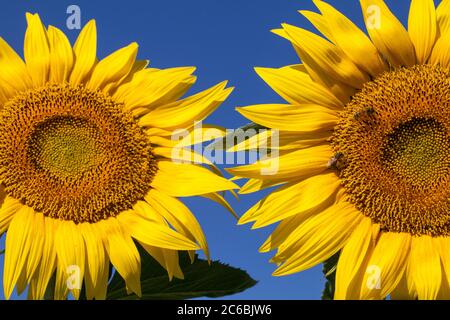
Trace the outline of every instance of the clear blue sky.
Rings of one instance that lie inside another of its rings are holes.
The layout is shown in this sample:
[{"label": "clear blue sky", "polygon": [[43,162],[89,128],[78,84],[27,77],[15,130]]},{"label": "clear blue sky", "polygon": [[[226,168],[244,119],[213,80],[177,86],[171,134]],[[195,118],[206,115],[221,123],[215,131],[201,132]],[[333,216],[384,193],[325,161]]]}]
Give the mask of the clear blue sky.
[{"label": "clear blue sky", "polygon": [[[99,57],[103,57],[113,51],[135,40],[140,45],[139,58],[151,60],[151,66],[158,68],[181,66],[197,66],[198,81],[191,93],[203,90],[223,80],[227,80],[236,88],[233,94],[207,122],[234,129],[249,122],[234,111],[234,107],[262,103],[280,103],[284,102],[253,72],[253,66],[277,67],[300,62],[289,43],[268,31],[285,22],[310,29],[311,25],[296,11],[302,9],[315,9],[310,0],[131,0],[124,1],[60,0],[31,1],[3,1],[0,13],[0,35],[22,54],[24,32],[26,27],[25,12],[38,12],[45,24],[55,25],[67,33],[73,42],[79,31],[66,29],[67,7],[73,3],[81,7],[82,24],[93,18],[97,19]],[[320,266],[296,275],[279,278],[271,277],[274,266],[268,263],[270,255],[258,254],[257,249],[270,232],[270,228],[254,231],[247,226],[237,226],[231,215],[218,205],[199,199],[190,199],[186,201],[202,224],[211,248],[213,258],[247,270],[259,283],[251,289],[231,297],[238,299],[319,299],[324,283]],[[328,0],[362,27],[361,13],[358,0]],[[241,197],[240,201],[231,201],[238,214],[242,214],[264,194],[260,193]],[[408,14],[409,0],[388,0],[388,4],[404,23]],[[4,298],[2,288],[0,297]]]}]

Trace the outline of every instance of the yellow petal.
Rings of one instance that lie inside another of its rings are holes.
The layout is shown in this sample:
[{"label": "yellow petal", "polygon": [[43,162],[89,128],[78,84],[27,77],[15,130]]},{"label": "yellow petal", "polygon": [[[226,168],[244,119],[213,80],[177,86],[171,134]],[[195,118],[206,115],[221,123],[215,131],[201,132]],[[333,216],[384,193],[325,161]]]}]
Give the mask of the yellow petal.
[{"label": "yellow petal", "polygon": [[306,66],[308,64],[312,67],[311,63],[307,63],[312,60],[323,72],[327,72],[329,76],[345,83],[355,88],[361,89],[364,84],[370,80],[367,74],[359,69],[345,54],[341,49],[326,40],[315,34],[306,30],[292,26],[287,24],[283,24],[283,27],[300,50],[300,57]]},{"label": "yellow petal", "polygon": [[223,82],[209,89],[184,99],[160,106],[152,110],[140,119],[139,124],[145,127],[155,127],[167,129],[177,129],[188,128],[194,125],[194,123],[203,120],[217,108],[231,93],[233,89],[229,88],[225,89],[227,82]]},{"label": "yellow petal", "polygon": [[152,187],[169,195],[177,197],[188,196],[192,196],[233,189],[238,189],[238,186],[232,182],[213,173],[207,169],[196,165],[176,163],[162,160],[158,162],[158,171],[152,182]]},{"label": "yellow petal", "polygon": [[104,242],[107,239],[103,239],[103,232],[93,224],[86,223],[84,224],[80,224],[79,227],[82,233],[86,249],[87,267],[90,281],[92,284],[92,292],[91,297],[95,296],[95,289],[98,285],[103,274],[109,267],[104,246]]},{"label": "yellow petal", "polygon": [[299,106],[293,105],[285,105],[263,104],[237,108],[236,110],[248,119],[254,122],[267,127],[280,130],[305,132],[329,130],[336,126],[338,119],[336,111],[317,105],[307,104]]},{"label": "yellow petal", "polygon": [[[272,130],[270,131],[264,130],[241,142],[237,141],[231,148],[227,149],[227,152],[236,152],[248,150],[261,150],[265,148],[270,148],[273,150],[277,149],[282,150],[295,150],[326,144],[332,134],[332,129],[328,130],[330,131],[314,132],[283,131],[280,132]],[[240,191],[241,194],[242,189]]]},{"label": "yellow petal", "polygon": [[437,41],[433,49],[433,51],[429,60],[429,63],[434,64],[438,64],[445,68],[449,68],[450,66],[450,32],[447,32],[447,33],[440,37]]},{"label": "yellow petal", "polygon": [[68,290],[72,293],[76,300],[78,299],[80,294],[84,276],[85,262],[85,245],[80,228],[71,221],[58,221],[58,227],[55,234],[55,238],[54,242],[58,261],[58,270],[64,282],[62,285],[66,285]]},{"label": "yellow petal", "polygon": [[73,48],[75,60],[72,72],[70,76],[70,84],[75,85],[82,83],[86,80],[86,76],[90,73],[96,62],[97,46],[97,33],[95,20],[90,20],[85,26],[80,33],[77,39]]},{"label": "yellow petal", "polygon": [[293,215],[302,213],[306,213],[313,210],[319,206],[323,210],[333,204],[335,195],[340,185],[340,181],[335,173],[326,173],[317,175],[292,185],[287,185],[273,192],[250,209],[246,214],[242,216],[239,222],[240,224],[252,221],[256,221],[253,228],[261,228],[284,219]]},{"label": "yellow petal", "polygon": [[408,30],[411,40],[414,45],[415,50],[418,63],[422,64],[426,63],[431,53],[437,38],[437,21],[436,12],[433,0],[412,0],[409,15],[408,26]]},{"label": "yellow petal", "polygon": [[446,34],[450,32],[450,1],[448,0],[442,0],[440,4],[437,8],[436,10],[438,27],[439,27],[439,32],[441,36]]},{"label": "yellow petal", "polygon": [[55,222],[58,223],[54,219],[45,217],[44,220],[44,240],[42,252],[42,257],[35,275],[31,282],[30,290],[33,291],[32,295],[34,299],[43,299],[49,282],[55,270],[56,266],[56,251],[54,245],[55,226]]},{"label": "yellow petal", "polygon": [[320,14],[315,12],[304,10],[300,10],[299,12],[309,20],[319,32],[320,32],[327,38],[332,42],[335,43],[335,39],[333,35],[333,33],[326,18]]},{"label": "yellow petal", "polygon": [[54,297],[52,297],[56,300],[66,300],[68,296],[69,292],[68,286],[67,285],[68,275],[67,271],[58,260],[57,262],[57,267],[55,275],[55,280]]},{"label": "yellow petal", "polygon": [[277,256],[283,255],[288,257],[286,261],[272,274],[276,276],[286,275],[305,270],[313,266],[326,260],[336,253],[345,245],[348,238],[354,229],[360,222],[363,217],[351,204],[341,202],[319,214],[308,219],[295,230],[291,234],[280,247]]},{"label": "yellow petal", "polygon": [[314,2],[323,15],[335,40],[335,42],[345,53],[349,57],[362,69],[366,71],[374,77],[387,70],[387,66],[380,56],[376,48],[364,32],[360,29],[349,19],[330,5],[322,1],[316,0]]},{"label": "yellow petal", "polygon": [[414,47],[408,33],[401,23],[389,9],[386,5],[383,0],[360,0],[364,18],[370,37],[377,48],[386,59],[395,67],[406,66],[411,66],[415,64],[416,60]]},{"label": "yellow petal", "polygon": [[209,252],[205,236],[201,227],[194,215],[191,212],[181,201],[155,189],[151,189],[145,198],[147,202],[169,222],[177,231],[189,236],[189,235],[199,244],[201,249],[204,250],[206,256],[209,258]]},{"label": "yellow petal", "polygon": [[38,14],[33,15],[28,13],[26,15],[28,26],[25,34],[24,49],[24,55],[28,70],[35,86],[40,86],[44,84],[49,80],[50,68],[50,49],[46,30],[40,19]]},{"label": "yellow petal", "polygon": [[255,68],[255,70],[261,78],[277,92],[282,97],[288,102],[292,104],[316,104],[330,108],[337,109],[343,108],[343,103],[334,96],[328,89],[312,80],[309,75],[298,66],[289,66],[278,69],[266,68]]},{"label": "yellow petal", "polygon": [[52,26],[49,26],[48,31],[48,36],[50,47],[50,81],[57,83],[62,83],[68,80],[70,73],[72,69],[74,60],[74,56],[72,48],[69,41],[65,35],[62,31]]},{"label": "yellow petal", "polygon": [[127,288],[139,296],[141,296],[140,273],[141,275],[141,262],[139,253],[131,237],[127,234],[124,231],[121,227],[119,221],[115,218],[110,218],[99,223],[99,226],[103,228],[108,243],[106,248],[111,262],[116,270],[125,281]]},{"label": "yellow petal", "polygon": [[34,213],[35,216],[33,220],[33,232],[31,241],[30,250],[29,254],[27,258],[26,273],[26,282],[29,283],[37,268],[40,263],[43,253],[43,249],[45,237],[45,231],[44,218],[43,214],[39,212]]},{"label": "yellow petal", "polygon": [[32,87],[32,81],[26,66],[24,62],[16,52],[10,47],[6,41],[0,38],[0,69],[2,70],[0,73],[1,89],[5,91],[6,98],[11,98],[18,92],[26,91],[27,89]]},{"label": "yellow petal", "polygon": [[31,208],[23,205],[18,212],[14,216],[8,229],[5,248],[5,259],[3,277],[3,281],[5,298],[9,299],[16,284],[24,268],[26,268],[27,260],[32,243],[35,241],[34,237],[34,225],[35,211]]},{"label": "yellow petal", "polygon": [[[124,230],[134,238],[141,242],[154,246],[164,248],[176,250],[197,250],[198,246],[193,242],[184,236],[170,228],[166,225],[154,222],[144,218],[140,215],[133,211],[129,211],[120,213],[117,219]],[[153,210],[148,204],[145,210]]]},{"label": "yellow petal", "polygon": [[181,163],[187,163],[204,164],[213,165],[213,163],[206,157],[191,150],[191,148],[180,148],[160,147],[156,147],[152,149],[154,155],[163,157],[174,160]]},{"label": "yellow petal", "polygon": [[131,43],[130,45],[114,52],[99,62],[92,71],[92,75],[86,87],[93,90],[102,89],[109,91],[116,84],[120,83],[130,72],[135,62],[138,49],[137,43]]},{"label": "yellow petal", "polygon": [[347,292],[350,284],[362,264],[371,244],[372,236],[372,223],[370,218],[364,218],[361,222],[355,229],[344,248],[341,251],[338,262],[336,272],[335,292],[334,299],[339,300],[347,298]]},{"label": "yellow petal", "polygon": [[268,179],[280,182],[295,179],[300,180],[320,173],[326,170],[329,159],[333,156],[333,152],[330,146],[326,145],[322,145],[304,149],[298,150],[283,154],[278,157],[265,159],[260,160],[252,164],[226,169],[229,173],[235,176],[242,177],[260,179]]},{"label": "yellow petal", "polygon": [[283,29],[273,29],[272,32],[286,39],[291,42],[294,48],[297,53],[301,58],[303,62],[302,68],[307,72],[314,81],[329,89],[342,103],[347,104],[350,100],[352,96],[356,93],[356,89],[345,83],[330,76],[328,72],[316,61],[303,50],[296,45],[294,39],[288,35],[288,33]]},{"label": "yellow petal", "polygon": [[168,274],[170,282],[174,277],[181,279],[185,278],[179,265],[179,261],[178,252],[174,250],[170,250],[152,246],[148,245],[144,243],[140,243],[143,248],[156,260],[157,260],[160,265],[165,268]]},{"label": "yellow petal", "polygon": [[361,283],[361,299],[382,299],[392,292],[396,288],[404,274],[406,266],[406,262],[409,255],[410,249],[411,236],[406,233],[394,233],[389,232],[381,234],[380,238],[370,258],[366,268],[363,280]]},{"label": "yellow petal", "polygon": [[408,273],[411,278],[419,299],[434,300],[437,298],[441,285],[441,264],[439,250],[439,241],[429,236],[412,237],[410,259],[408,267]]},{"label": "yellow petal", "polygon": [[286,218],[281,221],[270,235],[260,247],[258,252],[265,253],[274,250],[280,246],[290,235],[298,226],[311,216],[310,214],[305,215],[300,214],[290,217]]},{"label": "yellow petal", "polygon": [[195,82],[196,77],[191,75],[195,71],[195,67],[186,67],[184,68],[173,68],[162,70],[156,70],[146,69],[135,73],[131,81],[120,86],[114,94],[114,98],[118,101],[123,101],[125,105],[125,110],[132,110],[140,107],[144,107],[148,109],[159,105],[163,105],[174,101],[183,95]]},{"label": "yellow petal", "polygon": [[4,201],[0,209],[0,234],[3,234],[8,228],[10,223],[14,216],[19,210],[23,205],[20,202],[20,201],[14,198],[7,196]]}]

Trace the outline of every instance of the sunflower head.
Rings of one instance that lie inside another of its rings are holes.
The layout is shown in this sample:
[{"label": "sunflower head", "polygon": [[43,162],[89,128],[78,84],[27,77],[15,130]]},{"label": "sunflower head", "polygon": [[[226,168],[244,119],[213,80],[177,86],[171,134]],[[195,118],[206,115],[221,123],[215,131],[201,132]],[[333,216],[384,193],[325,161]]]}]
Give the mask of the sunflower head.
[{"label": "sunflower head", "polygon": [[[259,171],[271,159],[264,159],[254,164],[229,170],[237,176],[250,179],[240,192],[250,192],[272,186],[281,186],[249,210],[241,219],[241,223],[254,222],[255,228],[280,223],[260,249],[264,252],[277,249],[272,261],[280,265],[274,275],[287,275],[307,269],[340,253],[337,266],[335,298],[412,298],[429,299],[449,297],[450,259],[450,54],[450,1],[445,0],[436,8],[432,0],[412,0],[407,30],[382,0],[360,0],[368,35],[345,16],[324,1],[313,0],[320,12],[300,11],[324,36],[286,24],[273,32],[291,41],[303,64],[276,69],[256,68],[258,74],[290,104],[241,107],[239,112],[256,123],[280,131],[278,173],[267,177]],[[375,279],[375,286],[369,285]]]},{"label": "sunflower head", "polygon": [[[170,139],[175,129],[191,129],[196,121],[201,121],[223,102],[232,90],[223,83],[190,97],[181,98],[195,81],[192,68],[150,69],[147,61],[136,60],[138,46],[135,42],[98,61],[96,50],[96,25],[93,20],[84,26],[73,48],[63,32],[54,27],[45,27],[37,14],[27,14],[28,26],[25,37],[24,62],[5,41],[0,39],[0,175],[2,197],[0,212],[0,230],[7,233],[4,275],[5,296],[9,298],[15,286],[20,294],[27,286],[30,298],[41,299],[52,276],[56,277],[54,297],[62,300],[71,292],[77,299],[83,285],[88,298],[105,299],[110,263],[124,279],[129,290],[140,295],[140,257],[136,247],[137,242],[167,270],[169,277],[184,277],[178,263],[178,250],[188,250],[193,258],[196,249],[203,249],[209,258],[207,243],[200,226],[191,212],[177,197],[202,195],[227,205],[226,201],[216,192],[235,188],[234,184],[200,165],[172,163],[176,143]],[[78,270],[74,286],[67,286],[73,267]],[[195,143],[188,135],[183,144]]]}]

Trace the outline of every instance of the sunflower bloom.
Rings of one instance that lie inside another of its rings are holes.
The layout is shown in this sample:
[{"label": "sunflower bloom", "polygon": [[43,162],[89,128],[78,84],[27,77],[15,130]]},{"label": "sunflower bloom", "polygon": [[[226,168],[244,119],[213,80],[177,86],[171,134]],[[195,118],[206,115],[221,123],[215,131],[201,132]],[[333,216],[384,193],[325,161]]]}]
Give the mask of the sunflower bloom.
[{"label": "sunflower bloom", "polygon": [[[274,186],[278,188],[243,215],[240,224],[252,222],[255,229],[278,223],[275,230],[260,248],[261,252],[277,251],[272,261],[278,265],[274,276],[288,275],[313,267],[340,252],[336,274],[335,299],[382,299],[388,296],[395,299],[426,299],[449,298],[450,258],[450,0],[445,0],[436,8],[432,0],[412,0],[407,30],[381,0],[360,0],[369,36],[327,2],[316,0],[315,4],[321,13],[300,11],[324,36],[287,24],[273,32],[290,41],[303,63],[278,69],[256,68],[256,73],[290,104],[254,105],[237,109],[240,113],[257,124],[279,130],[279,170],[273,175],[261,175],[261,168],[267,166],[270,159],[262,159],[255,163],[229,170],[237,177],[249,179],[240,192],[247,193]],[[236,145],[235,150],[261,147],[258,143]]]},{"label": "sunflower bloom", "polygon": [[[193,256],[195,250],[202,249],[209,257],[207,244],[200,225],[190,211],[177,197],[199,195],[226,203],[217,192],[235,188],[234,184],[200,165],[174,163],[171,158],[175,144],[170,138],[174,129],[191,129],[193,122],[204,119],[227,98],[232,90],[223,83],[190,97],[180,99],[195,81],[194,68],[150,69],[147,61],[136,60],[138,46],[135,42],[98,61],[96,55],[96,23],[91,20],[81,32],[73,48],[63,32],[52,26],[45,28],[37,14],[27,14],[28,27],[24,38],[24,62],[5,41],[0,38],[0,170],[1,192],[0,225],[1,233],[6,232],[6,248],[3,278],[5,296],[9,299],[15,286],[19,294],[28,288],[29,298],[42,299],[50,279],[55,278],[54,298],[63,300],[70,293],[77,299],[83,284],[88,299],[105,299],[110,263],[125,280],[128,291],[140,295],[140,258],[135,242],[139,244],[167,270],[169,277],[184,278],[178,263],[178,250],[186,250]],[[182,141],[188,146],[189,136]]]}]

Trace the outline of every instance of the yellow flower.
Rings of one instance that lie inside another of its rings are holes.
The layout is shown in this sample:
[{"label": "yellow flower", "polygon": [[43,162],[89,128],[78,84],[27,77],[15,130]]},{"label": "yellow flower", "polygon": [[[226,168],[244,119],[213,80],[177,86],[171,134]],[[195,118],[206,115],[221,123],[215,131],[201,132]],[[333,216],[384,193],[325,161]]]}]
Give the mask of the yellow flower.
[{"label": "yellow flower", "polygon": [[[195,250],[202,249],[209,257],[207,244],[200,225],[190,211],[177,197],[200,195],[224,203],[223,198],[215,192],[236,188],[234,184],[199,165],[174,163],[171,158],[176,142],[170,139],[174,129],[190,129],[194,122],[204,119],[225,100],[232,90],[223,83],[192,96],[179,100],[194,83],[193,68],[189,67],[160,70],[147,67],[148,62],[136,60],[138,45],[133,43],[98,61],[96,55],[96,23],[91,20],[81,32],[73,48],[63,32],[52,26],[45,28],[37,14],[27,14],[28,25],[24,46],[25,63],[4,40],[0,38],[0,177],[1,185],[0,232],[6,232],[6,248],[4,270],[4,295],[9,298],[15,286],[19,293],[28,287],[30,298],[41,299],[52,276],[56,274],[55,299],[65,299],[70,291],[76,299],[84,282],[87,298],[105,299],[110,263],[124,279],[128,290],[140,296],[140,257],[134,241],[140,244],[167,270],[169,277],[184,278],[178,263],[178,250],[188,250],[192,258]],[[182,141],[189,146],[189,136]]]},{"label": "yellow flower", "polygon": [[[432,0],[412,0],[407,31],[382,0],[360,0],[370,38],[346,17],[327,3],[317,0],[315,4],[321,12],[300,11],[325,37],[287,24],[273,32],[291,41],[303,63],[278,69],[256,68],[258,74],[290,104],[286,105],[260,105],[238,108],[240,113],[257,124],[279,130],[279,170],[273,175],[263,175],[260,169],[270,165],[270,158],[229,170],[237,177],[250,179],[240,192],[247,193],[273,186],[280,186],[241,217],[240,224],[254,222],[254,229],[280,222],[261,248],[260,252],[277,251],[271,262],[277,263],[276,277],[302,271],[320,263],[340,252],[336,276],[335,299],[382,299],[389,295],[393,298],[415,298],[424,299],[449,298],[450,260],[450,0],[444,0],[436,10]],[[258,147],[257,139],[253,137],[253,144],[239,144],[234,150]]]}]

